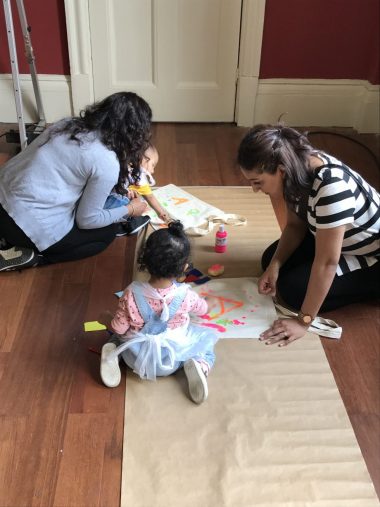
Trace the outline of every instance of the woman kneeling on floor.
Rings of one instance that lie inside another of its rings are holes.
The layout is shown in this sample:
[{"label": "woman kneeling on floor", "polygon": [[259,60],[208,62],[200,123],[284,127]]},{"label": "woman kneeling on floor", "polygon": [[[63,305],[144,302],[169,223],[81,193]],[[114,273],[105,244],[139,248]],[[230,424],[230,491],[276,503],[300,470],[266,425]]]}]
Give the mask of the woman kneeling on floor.
[{"label": "woman kneeling on floor", "polygon": [[105,203],[113,188],[123,193],[130,170],[138,181],[142,157],[150,141],[152,112],[145,100],[131,92],[118,92],[88,107],[79,116],[62,120],[48,128],[23,151],[6,163],[0,170],[0,271],[25,268],[32,266],[80,259],[102,252],[119,235],[120,223],[124,224],[126,234],[135,232],[148,223],[150,218],[141,216],[147,208],[146,203],[132,193],[128,204],[112,209],[104,209]]},{"label": "woman kneeling on floor", "polygon": [[280,125],[258,125],[251,129],[242,141],[238,153],[238,161],[244,176],[250,183],[254,192],[262,191],[274,198],[283,196],[287,205],[287,223],[279,241],[268,247],[261,258],[264,272],[259,281],[259,293],[280,297],[280,303],[284,303],[299,314],[297,318],[276,320],[273,324],[260,338],[268,344],[286,345],[303,336],[319,311],[328,311],[352,303],[380,297],[380,242],[380,195],[361,176],[336,158],[312,147],[305,135],[291,128]]}]

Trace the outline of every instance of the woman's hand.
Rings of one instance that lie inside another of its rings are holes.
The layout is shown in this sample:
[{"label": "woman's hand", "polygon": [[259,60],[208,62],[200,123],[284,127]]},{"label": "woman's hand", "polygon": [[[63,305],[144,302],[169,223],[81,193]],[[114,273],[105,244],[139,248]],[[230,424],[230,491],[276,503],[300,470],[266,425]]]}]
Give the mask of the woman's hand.
[{"label": "woman's hand", "polygon": [[145,201],[144,201],[139,197],[131,200],[129,204],[126,206],[128,210],[128,214],[130,217],[133,216],[141,216],[147,209],[147,205]]},{"label": "woman's hand", "polygon": [[297,216],[295,212],[294,212],[287,208],[287,223],[285,228],[281,235],[276,251],[265,272],[260,278],[258,283],[259,293],[265,295],[276,296],[276,285],[279,275],[279,270],[300,245],[307,231],[307,224]]},{"label": "woman's hand", "polygon": [[291,343],[305,335],[308,329],[300,323],[297,319],[277,319],[268,330],[260,334],[259,341],[265,341],[266,346],[267,345],[277,344],[280,347],[286,346]]},{"label": "woman's hand", "polygon": [[276,284],[279,274],[279,265],[275,263],[271,263],[263,274],[260,278],[258,282],[258,290],[259,294],[274,296],[276,295]]}]

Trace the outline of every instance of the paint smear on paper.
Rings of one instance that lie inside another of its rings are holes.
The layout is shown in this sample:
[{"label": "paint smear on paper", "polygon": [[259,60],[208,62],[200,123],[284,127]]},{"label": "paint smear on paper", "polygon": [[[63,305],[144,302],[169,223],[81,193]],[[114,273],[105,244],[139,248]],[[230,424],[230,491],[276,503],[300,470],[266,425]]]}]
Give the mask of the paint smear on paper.
[{"label": "paint smear on paper", "polygon": [[226,328],[223,327],[217,324],[213,323],[202,323],[201,325],[203,326],[212,328],[218,331],[219,332],[226,332]]},{"label": "paint smear on paper", "polygon": [[[240,321],[237,319],[232,320],[220,318],[219,319],[214,322],[216,323],[203,323],[200,325],[211,327],[215,329],[220,332],[226,332],[226,326],[232,325],[235,326],[241,325],[245,325],[245,322]],[[199,317],[205,320],[211,320],[215,317],[208,314]]]},{"label": "paint smear on paper", "polygon": [[175,205],[179,205],[185,203],[189,201],[189,199],[178,197],[172,197],[171,199],[174,203]]},{"label": "paint smear on paper", "polygon": [[188,216],[195,216],[201,212],[197,209],[190,209],[187,213]]}]

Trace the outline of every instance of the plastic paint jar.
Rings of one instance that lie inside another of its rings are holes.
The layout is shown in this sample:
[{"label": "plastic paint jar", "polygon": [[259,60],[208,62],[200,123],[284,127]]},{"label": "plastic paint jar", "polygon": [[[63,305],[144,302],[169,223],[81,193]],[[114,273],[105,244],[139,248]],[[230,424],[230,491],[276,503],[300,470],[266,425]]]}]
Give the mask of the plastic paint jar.
[{"label": "plastic paint jar", "polygon": [[227,247],[227,233],[224,228],[224,224],[220,224],[215,239],[215,252],[219,253],[223,253],[226,251]]}]

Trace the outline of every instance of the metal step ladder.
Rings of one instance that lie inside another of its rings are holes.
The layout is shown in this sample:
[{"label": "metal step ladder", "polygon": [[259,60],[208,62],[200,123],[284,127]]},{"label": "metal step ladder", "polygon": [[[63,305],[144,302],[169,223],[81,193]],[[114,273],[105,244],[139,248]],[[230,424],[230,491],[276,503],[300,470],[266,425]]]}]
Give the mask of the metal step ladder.
[{"label": "metal step ladder", "polygon": [[37,107],[38,119],[32,126],[34,130],[26,130],[26,126],[24,120],[23,103],[20,85],[20,77],[19,72],[13,21],[11,4],[11,0],[3,0],[5,18],[9,51],[12,73],[12,77],[17,117],[19,128],[19,137],[21,150],[24,150],[29,142],[39,135],[46,127],[46,119],[42,103],[35,63],[35,59],[30,36],[31,28],[27,22],[23,0],[16,0],[17,8],[24,41],[25,51],[25,55],[29,64],[34,93]]}]

